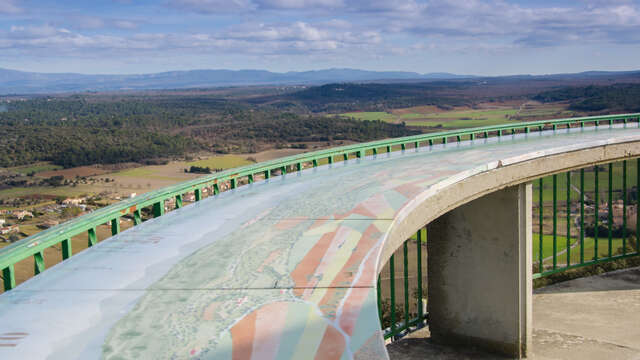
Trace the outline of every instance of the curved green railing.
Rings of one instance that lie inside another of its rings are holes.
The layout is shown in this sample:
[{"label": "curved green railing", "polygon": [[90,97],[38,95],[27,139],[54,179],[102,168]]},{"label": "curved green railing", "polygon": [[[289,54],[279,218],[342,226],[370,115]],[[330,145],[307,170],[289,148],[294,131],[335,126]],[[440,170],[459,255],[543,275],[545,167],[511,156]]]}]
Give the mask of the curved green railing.
[{"label": "curved green railing", "polygon": [[58,225],[10,245],[0,250],[0,265],[5,290],[11,290],[16,286],[14,264],[30,257],[34,258],[34,275],[45,270],[43,250],[61,243],[63,260],[72,256],[71,238],[80,234],[87,233],[89,247],[97,242],[96,226],[110,222],[113,236],[120,232],[119,218],[126,215],[133,216],[135,226],[142,222],[141,208],[152,207],[154,217],[164,215],[164,200],[175,197],[177,209],[182,206],[182,194],[194,192],[196,201],[203,199],[203,188],[211,188],[214,195],[227,188],[233,189],[244,183],[252,183],[257,175],[269,179],[274,171],[284,175],[288,171],[300,171],[306,163],[316,167],[322,160],[332,164],[337,159],[346,160],[353,156],[360,158],[368,154],[376,154],[380,151],[389,152],[400,149],[404,150],[408,146],[416,148],[422,146],[453,141],[472,140],[477,138],[498,137],[508,134],[526,133],[561,127],[578,127],[608,125],[618,123],[637,122],[640,126],[640,113],[539,121],[456,130],[369,142],[333,148],[286,157],[256,164],[228,170],[147,193],[100,209]]}]

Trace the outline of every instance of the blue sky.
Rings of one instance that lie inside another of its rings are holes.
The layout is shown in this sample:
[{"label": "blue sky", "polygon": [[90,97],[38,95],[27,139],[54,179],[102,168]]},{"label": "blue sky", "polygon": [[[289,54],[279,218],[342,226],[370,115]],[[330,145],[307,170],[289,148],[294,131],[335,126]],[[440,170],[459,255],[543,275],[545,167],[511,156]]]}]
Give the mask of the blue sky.
[{"label": "blue sky", "polygon": [[146,73],[173,70],[204,69],[263,69],[280,72],[345,67],[373,70],[394,70],[486,75],[559,73],[592,70],[640,70],[640,0],[509,1],[503,0],[122,0],[60,0],[54,1],[0,0],[0,67],[37,72],[120,73]]}]

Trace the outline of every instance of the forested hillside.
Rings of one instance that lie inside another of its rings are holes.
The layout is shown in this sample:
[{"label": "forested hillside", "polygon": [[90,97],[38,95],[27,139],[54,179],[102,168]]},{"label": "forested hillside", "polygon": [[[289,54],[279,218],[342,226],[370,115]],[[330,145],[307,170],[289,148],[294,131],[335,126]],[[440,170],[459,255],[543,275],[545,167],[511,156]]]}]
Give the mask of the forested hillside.
[{"label": "forested hillside", "polygon": [[48,161],[67,167],[99,163],[141,162],[150,159],[184,155],[192,151],[205,150],[222,153],[235,152],[254,152],[266,147],[299,142],[344,140],[363,141],[418,133],[403,126],[378,122],[365,122],[321,116],[282,112],[269,106],[253,106],[240,102],[205,96],[73,96],[69,97],[47,97],[5,103],[7,111],[0,113],[0,166],[4,167],[27,164],[37,161]]},{"label": "forested hillside", "polygon": [[470,81],[434,81],[430,82],[410,84],[383,84],[375,83],[365,84],[343,83],[329,84],[310,88],[289,94],[276,97],[257,98],[253,102],[267,102],[272,99],[276,105],[284,103],[301,105],[312,112],[325,112],[336,113],[352,111],[377,111],[386,109],[426,105],[457,106],[467,104],[470,99],[451,92],[456,90],[470,88],[474,83]]},{"label": "forested hillside", "polygon": [[545,102],[570,101],[570,109],[580,111],[599,111],[603,110],[633,112],[640,112],[640,84],[614,84],[616,85],[603,86],[566,87],[561,89],[551,91],[543,92],[535,96],[534,99],[540,101]]}]

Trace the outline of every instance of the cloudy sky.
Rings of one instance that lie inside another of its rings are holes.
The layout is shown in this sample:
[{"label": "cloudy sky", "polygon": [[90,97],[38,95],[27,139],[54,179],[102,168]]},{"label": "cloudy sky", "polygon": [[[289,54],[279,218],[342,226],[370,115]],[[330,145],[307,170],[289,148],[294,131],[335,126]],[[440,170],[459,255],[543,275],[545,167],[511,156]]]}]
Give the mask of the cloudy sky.
[{"label": "cloudy sky", "polygon": [[535,74],[600,70],[623,70],[640,69],[640,0],[510,0],[165,0],[0,0],[0,67],[37,72],[138,73],[194,69],[264,69],[280,72],[345,67],[373,70],[393,70],[492,75],[528,73]]}]

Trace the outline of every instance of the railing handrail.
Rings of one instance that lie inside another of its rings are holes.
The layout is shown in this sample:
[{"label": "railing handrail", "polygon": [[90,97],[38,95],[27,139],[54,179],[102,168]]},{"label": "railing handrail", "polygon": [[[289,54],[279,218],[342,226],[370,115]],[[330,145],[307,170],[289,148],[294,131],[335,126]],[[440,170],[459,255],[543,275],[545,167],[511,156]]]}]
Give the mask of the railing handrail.
[{"label": "railing handrail", "polygon": [[164,201],[174,196],[211,186],[218,183],[298,164],[312,162],[341,155],[345,157],[354,153],[359,157],[364,156],[368,150],[428,141],[441,140],[445,142],[451,137],[469,136],[472,140],[475,134],[483,134],[487,136],[494,132],[500,137],[505,130],[517,131],[542,130],[549,126],[568,125],[579,124],[583,126],[588,123],[598,126],[600,121],[608,121],[610,125],[615,121],[635,119],[640,123],[640,113],[546,120],[480,127],[416,135],[355,144],[299,154],[227,170],[149,192],[133,198],[127,199],[73,219],[16,242],[0,250],[0,269],[5,269],[22,260],[41,252],[45,249],[108,222],[148,206],[160,203],[164,206]]}]

